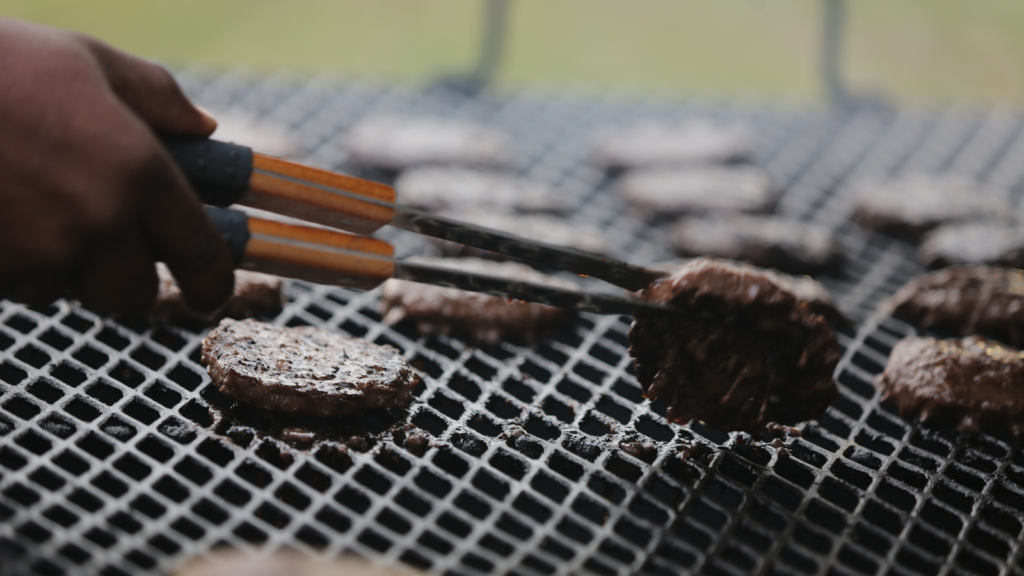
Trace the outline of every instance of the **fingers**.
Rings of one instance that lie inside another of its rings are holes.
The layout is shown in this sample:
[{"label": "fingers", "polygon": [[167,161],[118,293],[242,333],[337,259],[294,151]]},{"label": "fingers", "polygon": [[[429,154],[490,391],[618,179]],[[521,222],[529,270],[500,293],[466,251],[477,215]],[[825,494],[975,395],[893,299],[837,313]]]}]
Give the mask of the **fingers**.
[{"label": "fingers", "polygon": [[[142,210],[145,232],[154,256],[167,265],[181,289],[186,304],[199,314],[211,313],[226,301],[233,291],[233,262],[219,231],[209,220],[202,205],[176,167],[153,139],[154,158],[150,159],[140,189],[148,198]],[[210,115],[190,101],[169,72],[162,67],[92,40],[90,46],[101,65],[115,94],[154,131],[209,136],[216,129],[217,123]]]},{"label": "fingers", "polygon": [[208,315],[218,308],[232,295],[234,279],[232,258],[221,233],[208,218],[204,208],[168,156],[156,143],[154,137],[153,144],[161,162],[146,173],[149,177],[145,189],[149,194],[143,209],[143,218],[147,237],[156,257],[167,265],[178,284],[187,305],[197,314]]},{"label": "fingers", "polygon": [[161,66],[118,50],[96,40],[90,38],[85,41],[98,60],[106,75],[111,87],[123,102],[156,131],[178,134],[210,136],[217,127],[216,120],[207,112],[190,101],[171,74]]},{"label": "fingers", "polygon": [[119,242],[96,252],[93,260],[86,265],[81,273],[75,295],[83,304],[91,308],[111,314],[142,315],[150,310],[156,297],[158,284],[153,255],[146,242],[140,229],[122,237]]}]

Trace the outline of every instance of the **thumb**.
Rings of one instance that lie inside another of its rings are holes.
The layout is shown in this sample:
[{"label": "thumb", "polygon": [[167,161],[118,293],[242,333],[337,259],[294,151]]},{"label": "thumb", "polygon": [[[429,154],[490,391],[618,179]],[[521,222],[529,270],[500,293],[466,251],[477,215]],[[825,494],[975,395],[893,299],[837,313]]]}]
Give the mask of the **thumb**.
[{"label": "thumb", "polygon": [[207,136],[213,133],[218,123],[209,113],[193,103],[184,93],[175,79],[164,67],[121,51],[92,38],[88,38],[87,45],[97,59],[105,74],[111,88],[121,100],[155,131],[176,134]]}]

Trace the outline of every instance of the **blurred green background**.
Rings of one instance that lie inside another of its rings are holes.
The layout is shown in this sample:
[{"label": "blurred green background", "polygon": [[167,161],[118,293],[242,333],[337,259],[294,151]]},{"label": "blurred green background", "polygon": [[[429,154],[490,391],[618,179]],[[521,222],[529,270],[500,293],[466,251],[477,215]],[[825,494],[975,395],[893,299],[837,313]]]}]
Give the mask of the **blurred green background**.
[{"label": "blurred green background", "polygon": [[[820,0],[512,0],[508,50],[498,81],[503,87],[538,86],[623,90],[664,95],[749,96],[811,101],[823,95],[817,74],[821,8]],[[203,63],[218,66],[245,66],[259,70],[326,71],[404,81],[428,81],[440,72],[464,69],[472,62],[479,38],[482,3],[476,0],[0,0],[0,14],[87,32],[120,47],[169,64]],[[883,93],[905,102],[972,102],[1016,104],[1024,100],[1024,3],[1020,0],[852,0],[848,3],[847,38],[844,65],[847,78],[856,89]]]}]

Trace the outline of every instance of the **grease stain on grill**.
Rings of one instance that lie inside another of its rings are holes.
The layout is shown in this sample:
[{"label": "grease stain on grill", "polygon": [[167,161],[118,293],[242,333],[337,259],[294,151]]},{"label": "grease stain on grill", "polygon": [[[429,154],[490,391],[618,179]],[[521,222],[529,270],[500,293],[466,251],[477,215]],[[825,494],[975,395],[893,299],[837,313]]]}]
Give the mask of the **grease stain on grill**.
[{"label": "grease stain on grill", "polygon": [[595,461],[602,452],[601,444],[592,438],[572,433],[566,434],[561,444],[563,448],[576,455],[586,460],[591,462]]},{"label": "grease stain on grill", "polygon": [[61,439],[66,439],[72,436],[78,430],[73,422],[68,419],[63,417],[56,413],[52,413],[43,418],[39,423],[40,427],[47,432]]},{"label": "grease stain on grill", "polygon": [[100,424],[100,429],[110,436],[122,442],[126,442],[132,438],[137,432],[134,426],[129,423],[125,420],[116,416],[112,416]]},{"label": "grease stain on grill", "polygon": [[[468,425],[474,430],[488,437],[496,438],[500,436],[503,429],[501,425],[490,417],[484,414],[477,414],[469,417]],[[480,449],[481,452],[486,449],[485,443]]]}]

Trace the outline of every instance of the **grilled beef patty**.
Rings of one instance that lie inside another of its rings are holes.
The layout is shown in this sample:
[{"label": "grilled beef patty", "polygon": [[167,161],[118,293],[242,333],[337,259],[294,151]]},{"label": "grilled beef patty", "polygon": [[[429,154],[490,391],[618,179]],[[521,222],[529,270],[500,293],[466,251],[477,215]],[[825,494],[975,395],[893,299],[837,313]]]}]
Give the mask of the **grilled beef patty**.
[{"label": "grilled beef patty", "polygon": [[894,347],[884,372],[876,380],[886,399],[896,402],[902,415],[919,415],[922,421],[955,425],[960,430],[1007,430],[1015,434],[1024,433],[1024,353],[976,335],[961,339],[938,340],[933,338],[909,337],[902,340]]},{"label": "grilled beef patty", "polygon": [[939,330],[959,337],[979,333],[1017,347],[1024,345],[1024,270],[984,266],[955,266],[917,277],[898,291],[886,305],[893,315],[906,320],[921,329]]},{"label": "grilled beef patty", "polygon": [[564,213],[571,208],[571,203],[565,196],[546,184],[494,171],[453,167],[423,167],[404,171],[395,183],[399,201],[404,204],[436,212],[447,210],[479,209],[484,208],[504,211]]},{"label": "grilled beef patty", "polygon": [[739,212],[758,213],[771,212],[776,200],[776,194],[768,174],[760,168],[747,166],[743,167],[700,167],[669,169],[654,169],[633,172],[623,177],[619,185],[620,193],[638,215],[649,220],[658,220],[691,213],[734,213]]},{"label": "grilled beef patty", "polygon": [[656,280],[641,293],[646,301],[675,304],[683,312],[677,316],[638,316],[630,327],[630,354],[634,357],[636,374],[647,398],[668,403],[667,419],[683,424],[696,419],[725,431],[738,430],[757,433],[770,422],[791,424],[820,416],[838,394],[832,375],[841,354],[836,338],[823,317],[814,313],[788,289],[769,274],[723,261],[695,259],[668,277]]},{"label": "grilled beef patty", "polygon": [[412,400],[411,391],[421,380],[395,349],[313,327],[286,328],[250,320],[225,320],[204,339],[201,357],[212,379],[224,393],[244,403],[263,409],[297,415],[317,416],[350,415],[372,409],[406,405]]},{"label": "grilled beef patty", "polygon": [[615,170],[723,163],[746,160],[753,156],[756,149],[756,137],[746,127],[735,125],[718,125],[702,121],[691,121],[672,125],[650,122],[644,122],[618,129],[608,130],[595,140],[591,158],[594,163],[608,170]]},{"label": "grilled beef patty", "polygon": [[416,576],[419,572],[394,568],[384,565],[378,565],[354,556],[344,556],[328,560],[304,556],[293,552],[276,551],[272,554],[253,555],[242,552],[223,550],[191,560],[174,572],[171,576],[266,576],[270,575],[307,576]]},{"label": "grilled beef patty", "polygon": [[[518,214],[479,210],[443,211],[445,217],[512,234],[531,240],[592,252],[601,253],[606,251],[608,247],[606,236],[600,229],[590,225],[575,223],[558,216],[543,214]],[[441,246],[444,253],[451,255],[461,255],[496,259],[504,257],[486,251],[446,241],[433,239]]]},{"label": "grilled beef patty", "polygon": [[[540,304],[519,301],[456,289],[392,279],[384,283],[381,309],[387,323],[393,324],[405,320],[414,321],[421,333],[437,332],[468,336],[475,341],[492,344],[504,339],[513,338],[533,340],[552,328],[565,323],[572,315],[571,311]],[[540,273],[525,265],[511,262],[497,262],[471,258],[449,259],[411,258],[411,261],[535,283],[554,283],[565,288],[576,286]]]},{"label": "grilled beef patty", "polygon": [[725,217],[695,217],[685,218],[678,222],[672,235],[677,253],[686,256],[712,256],[750,262],[756,266],[781,270],[788,273],[803,274],[818,272],[837,263],[840,253],[829,229],[824,227],[775,216],[745,216],[736,215]]},{"label": "grilled beef patty", "polygon": [[857,193],[857,200],[852,217],[854,221],[868,228],[911,241],[917,242],[923,234],[945,223],[985,220],[997,221],[1003,219],[1011,210],[1007,199],[994,191],[983,188],[973,182],[956,177],[910,176],[877,183],[862,183]]},{"label": "grilled beef patty", "polygon": [[197,322],[214,322],[224,318],[240,319],[261,316],[275,316],[284,306],[284,296],[282,292],[282,279],[276,276],[243,270],[235,270],[234,292],[227,302],[209,317],[201,317],[192,312],[185,303],[181,291],[167,267],[162,263],[157,266],[159,282],[158,295],[147,316],[152,321],[160,321],[178,324],[189,324]]},{"label": "grilled beef patty", "polygon": [[966,224],[951,224],[939,227],[926,235],[919,250],[920,260],[929,268],[936,269],[956,265],[987,264],[1019,268],[1024,267],[1024,229],[1018,226],[995,223],[968,223]]},{"label": "grilled beef patty", "polygon": [[[741,269],[746,269],[752,273],[765,275],[777,284],[793,293],[799,303],[806,304],[811,312],[824,316],[827,320],[844,323],[849,321],[840,310],[828,290],[820,283],[807,276],[794,276],[756,267],[745,263],[723,260],[726,265]],[[648,267],[651,269],[674,274],[694,259],[683,259],[673,261],[663,262]],[[718,261],[718,259],[704,258],[709,261]]]},{"label": "grilled beef patty", "polygon": [[429,165],[452,165],[486,167],[501,167],[509,165],[512,161],[510,143],[506,135],[480,125],[434,117],[376,116],[364,120],[355,126],[349,134],[348,149],[353,160],[361,165],[389,171],[399,171],[411,167]]}]

